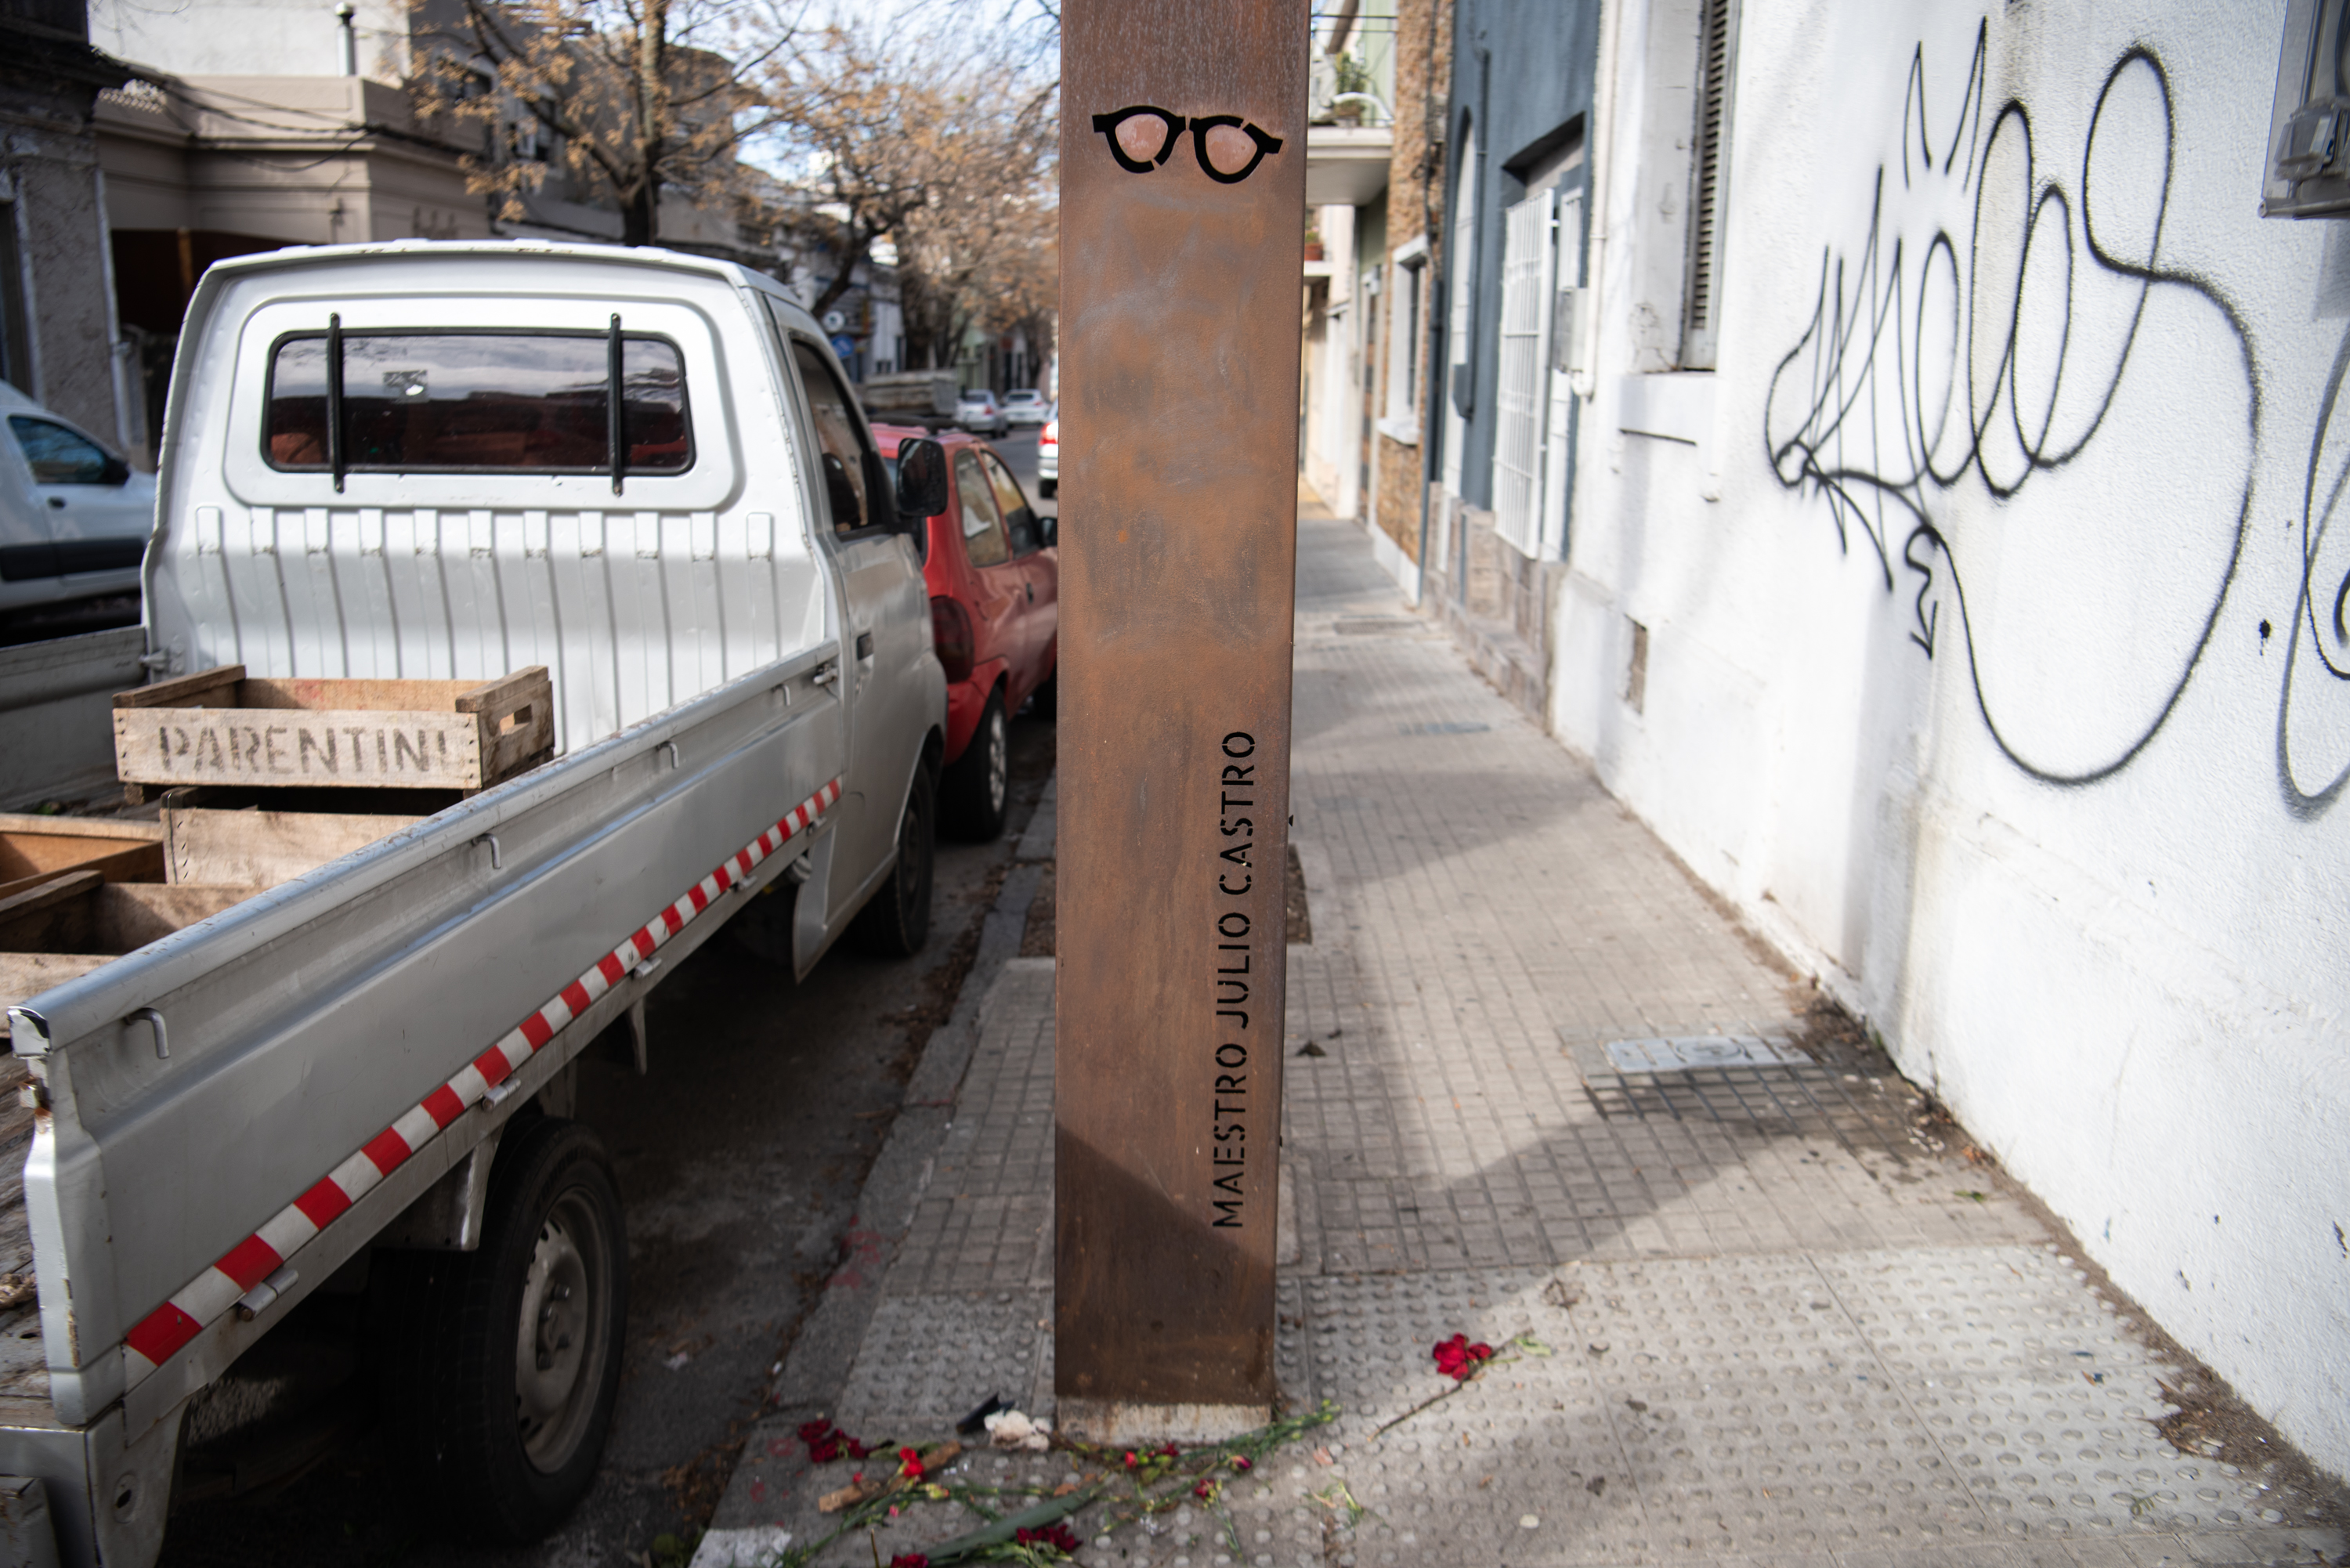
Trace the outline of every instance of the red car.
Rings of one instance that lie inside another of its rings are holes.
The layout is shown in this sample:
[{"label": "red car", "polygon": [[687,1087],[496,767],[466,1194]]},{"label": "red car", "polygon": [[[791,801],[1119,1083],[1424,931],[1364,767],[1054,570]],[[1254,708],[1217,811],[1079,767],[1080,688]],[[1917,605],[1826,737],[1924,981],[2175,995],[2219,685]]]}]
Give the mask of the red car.
[{"label": "red car", "polygon": [[[955,431],[938,434],[949,462],[948,509],[927,520],[923,552],[936,649],[949,680],[945,762],[940,797],[940,823],[957,836],[982,842],[995,838],[1003,828],[1008,783],[1008,718],[1034,695],[1038,716],[1053,717],[1057,655],[1057,556],[1055,519],[1040,518],[1002,459],[984,442]],[[876,424],[873,437],[894,466],[900,441],[926,431]]]}]

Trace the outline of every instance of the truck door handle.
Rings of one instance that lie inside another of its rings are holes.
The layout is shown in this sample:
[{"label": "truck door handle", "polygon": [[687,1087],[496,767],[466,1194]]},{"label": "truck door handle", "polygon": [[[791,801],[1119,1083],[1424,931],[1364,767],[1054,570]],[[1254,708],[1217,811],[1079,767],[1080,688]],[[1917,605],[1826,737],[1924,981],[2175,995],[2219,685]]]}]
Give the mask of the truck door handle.
[{"label": "truck door handle", "polygon": [[856,644],[856,656],[860,660],[873,657],[874,646],[874,637],[870,631],[858,633]]},{"label": "truck door handle", "polygon": [[68,504],[66,498],[57,496],[49,496],[47,503],[52,509],[65,509]]}]

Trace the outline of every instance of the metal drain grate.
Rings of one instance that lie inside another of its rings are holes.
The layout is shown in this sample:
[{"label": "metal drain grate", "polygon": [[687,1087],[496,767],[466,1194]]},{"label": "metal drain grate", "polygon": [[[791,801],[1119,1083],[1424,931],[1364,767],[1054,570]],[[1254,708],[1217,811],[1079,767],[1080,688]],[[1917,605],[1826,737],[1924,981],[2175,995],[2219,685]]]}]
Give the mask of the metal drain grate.
[{"label": "metal drain grate", "polygon": [[1333,634],[1343,636],[1387,635],[1407,634],[1426,629],[1428,624],[1415,618],[1385,618],[1366,617],[1334,619],[1330,628]]},{"label": "metal drain grate", "polygon": [[1491,725],[1482,722],[1453,721],[1450,722],[1433,722],[1399,726],[1399,732],[1405,735],[1445,735],[1483,732],[1490,731]]},{"label": "metal drain grate", "polygon": [[1619,1074],[1679,1072],[1701,1067],[1808,1065],[1810,1059],[1798,1051],[1755,1035],[1711,1035],[1648,1038],[1609,1042],[1604,1048],[1607,1058]]}]

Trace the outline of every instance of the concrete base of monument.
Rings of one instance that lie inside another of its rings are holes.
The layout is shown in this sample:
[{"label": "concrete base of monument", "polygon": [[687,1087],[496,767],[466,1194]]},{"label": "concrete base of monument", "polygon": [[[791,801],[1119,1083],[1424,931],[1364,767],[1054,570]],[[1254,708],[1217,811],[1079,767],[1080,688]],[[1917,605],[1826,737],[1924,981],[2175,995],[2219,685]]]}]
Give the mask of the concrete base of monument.
[{"label": "concrete base of monument", "polygon": [[1268,1424],[1274,1417],[1270,1406],[1205,1404],[1151,1404],[1063,1397],[1056,1398],[1056,1432],[1106,1447],[1172,1442],[1186,1444],[1223,1441]]}]

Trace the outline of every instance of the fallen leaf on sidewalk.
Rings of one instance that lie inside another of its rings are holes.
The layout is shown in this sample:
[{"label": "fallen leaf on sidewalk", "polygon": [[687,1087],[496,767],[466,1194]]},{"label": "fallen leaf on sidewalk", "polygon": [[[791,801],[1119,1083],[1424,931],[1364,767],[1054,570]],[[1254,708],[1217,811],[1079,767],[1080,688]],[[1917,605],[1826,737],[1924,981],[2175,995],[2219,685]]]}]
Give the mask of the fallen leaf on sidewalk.
[{"label": "fallen leaf on sidewalk", "polygon": [[1328,1053],[1315,1042],[1308,1041],[1295,1054],[1299,1057],[1325,1057]]},{"label": "fallen leaf on sidewalk", "polygon": [[1054,1490],[1050,1495],[1056,1498],[1071,1495],[1078,1490],[1077,1482],[1071,1480],[1066,1480]]}]

